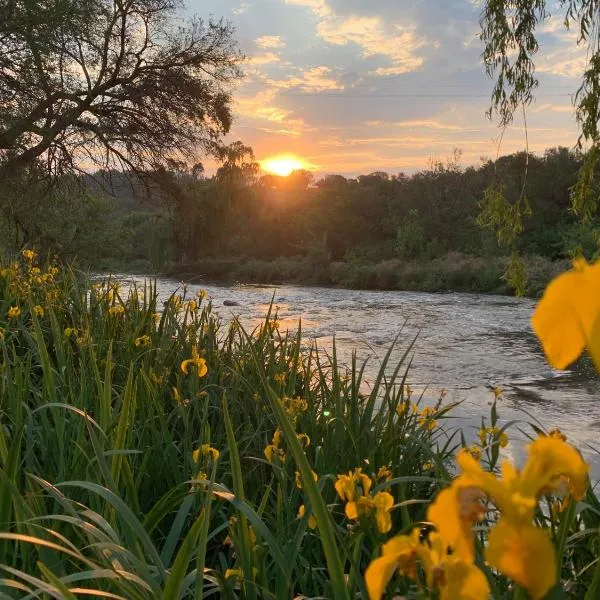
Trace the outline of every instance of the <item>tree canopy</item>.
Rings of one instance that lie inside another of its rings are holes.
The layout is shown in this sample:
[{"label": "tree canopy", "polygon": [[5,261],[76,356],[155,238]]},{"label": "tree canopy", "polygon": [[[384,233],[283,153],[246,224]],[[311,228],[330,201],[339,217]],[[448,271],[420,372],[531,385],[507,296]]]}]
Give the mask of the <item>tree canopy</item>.
[{"label": "tree canopy", "polygon": [[200,151],[217,153],[221,136],[229,131],[232,119],[230,84],[241,76],[239,65],[242,58],[234,41],[232,27],[224,21],[180,20],[178,0],[1,0],[0,5],[0,173],[5,178],[33,164],[42,165],[45,173],[55,176],[93,166],[139,171],[155,169],[169,159],[196,157]]}]

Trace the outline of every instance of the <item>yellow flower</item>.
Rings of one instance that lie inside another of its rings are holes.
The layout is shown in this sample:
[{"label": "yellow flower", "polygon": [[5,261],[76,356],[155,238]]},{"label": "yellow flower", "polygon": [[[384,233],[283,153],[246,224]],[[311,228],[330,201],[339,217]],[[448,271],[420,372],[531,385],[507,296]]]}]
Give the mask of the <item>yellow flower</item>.
[{"label": "yellow flower", "polygon": [[182,401],[179,391],[177,388],[178,387],[172,387],[173,397],[177,404],[181,405],[183,404]]},{"label": "yellow flower", "polygon": [[149,335],[143,335],[143,336],[136,338],[134,343],[136,348],[137,347],[147,347],[151,345],[151,339]]},{"label": "yellow flower", "polygon": [[196,296],[201,300],[202,300],[206,297],[207,293],[206,290],[198,290],[200,291],[196,292]]},{"label": "yellow flower", "polygon": [[486,558],[489,563],[528,591],[534,600],[543,598],[556,581],[556,559],[555,550],[547,531],[537,528],[530,523],[519,523],[518,527],[511,524],[508,520],[501,518],[499,522],[490,530],[488,547],[486,551]]},{"label": "yellow flower", "polygon": [[509,441],[508,436],[506,433],[497,427],[481,427],[479,431],[479,439],[482,447],[485,448],[488,444],[488,435],[490,438],[490,445],[498,444],[499,446],[503,448],[507,446]]},{"label": "yellow flower", "polygon": [[[302,482],[301,475],[299,471],[295,471],[295,482],[296,486],[298,489],[302,489]],[[317,482],[318,480],[318,476],[315,471],[314,472],[311,468],[311,473],[314,481]]]},{"label": "yellow flower", "polygon": [[207,374],[208,370],[206,360],[200,357],[195,346],[192,346],[192,357],[183,361],[180,366],[181,371],[186,375],[190,374],[189,373],[189,365],[195,365],[197,369],[197,377],[203,377]]},{"label": "yellow flower", "polygon": [[109,308],[109,315],[114,316],[119,316],[124,314],[125,310],[125,308],[121,305],[116,305]]},{"label": "yellow flower", "polygon": [[418,582],[417,562],[421,564],[425,572],[427,584],[430,590],[438,591],[440,600],[487,600],[490,592],[486,577],[474,564],[461,560],[457,555],[448,553],[448,546],[439,534],[431,533],[425,542],[421,540],[420,530],[416,529],[409,535],[404,535],[393,538],[382,547],[382,555],[371,562],[365,573],[365,580],[370,600],[380,600],[388,583],[395,571]]},{"label": "yellow flower", "polygon": [[481,458],[481,449],[478,445],[473,444],[468,446],[464,449],[476,460],[480,460]]},{"label": "yellow flower", "polygon": [[236,569],[226,569],[225,573],[224,575],[225,579],[234,578],[239,579],[243,579],[243,573],[242,569],[238,568]]},{"label": "yellow flower", "polygon": [[8,318],[17,318],[21,315],[22,311],[20,307],[18,306],[11,306],[9,309],[7,314]]},{"label": "yellow flower", "polygon": [[337,479],[335,483],[335,488],[342,501],[348,502],[352,502],[359,497],[365,495],[369,494],[372,484],[371,480],[366,474],[362,474],[362,468],[358,468],[353,471],[349,471],[348,475],[338,475]]},{"label": "yellow flower", "polygon": [[392,477],[392,473],[388,467],[386,466],[381,466],[378,471],[376,477],[377,480],[389,481]]},{"label": "yellow flower", "polygon": [[285,453],[281,447],[281,430],[277,429],[273,436],[272,443],[266,446],[264,450],[264,454],[268,462],[272,464],[276,456],[280,462],[285,462],[286,458]]},{"label": "yellow flower", "polygon": [[28,249],[24,249],[22,252],[23,257],[27,260],[29,261],[33,261],[36,255],[36,253],[32,250]]},{"label": "yellow flower", "polygon": [[44,310],[42,306],[38,305],[35,305],[33,308],[34,313],[35,313],[38,318],[43,318],[44,314]]},{"label": "yellow flower", "polygon": [[548,436],[554,438],[558,439],[564,442],[568,441],[567,440],[567,436],[564,434],[562,432],[559,428],[554,428],[549,431],[548,432]]},{"label": "yellow flower", "polygon": [[427,513],[427,520],[435,524],[440,535],[453,549],[458,556],[463,560],[470,562],[474,561],[474,541],[473,526],[485,515],[485,507],[483,503],[484,493],[470,481],[468,477],[459,477],[447,488],[441,491],[429,507]]},{"label": "yellow flower", "polygon": [[68,338],[72,336],[76,336],[78,332],[77,328],[68,327],[64,329],[64,336]]},{"label": "yellow flower", "polygon": [[[317,527],[317,523],[316,519],[313,514],[311,514],[308,519],[308,527],[314,531]],[[305,505],[301,505],[299,508],[297,516],[298,519],[302,519],[305,516],[306,512]]]},{"label": "yellow flower", "polygon": [[310,438],[307,434],[303,433],[300,433],[296,435],[296,436],[299,442],[306,448],[310,445]]},{"label": "yellow flower", "polygon": [[208,444],[202,444],[199,450],[194,451],[194,462],[198,462],[198,453],[204,456],[208,456],[214,461],[218,460],[220,454],[218,450],[212,447]]},{"label": "yellow flower", "polygon": [[186,310],[190,312],[194,312],[197,311],[198,307],[198,304],[193,300],[189,300],[186,306]]},{"label": "yellow flower", "polygon": [[[483,517],[485,511],[484,498],[490,498],[502,514],[497,525],[491,529],[486,559],[491,565],[512,578],[535,598],[540,598],[555,584],[554,553],[552,543],[546,533],[532,524],[538,500],[543,495],[568,492],[577,501],[584,496],[588,482],[588,468],[577,451],[559,438],[541,436],[528,446],[529,455],[524,467],[520,472],[507,460],[502,465],[502,479],[498,479],[495,474],[484,471],[479,463],[464,449],[458,454],[457,462],[462,472],[449,487],[439,493],[427,513],[427,519],[433,523],[442,537],[454,550],[456,556],[466,561],[474,560],[472,526]],[[541,566],[539,571],[533,564]]]},{"label": "yellow flower", "polygon": [[285,380],[286,378],[284,373],[276,373],[274,376],[274,380],[275,382],[283,385],[285,382]]},{"label": "yellow flower", "polygon": [[590,266],[583,258],[573,262],[573,270],[561,274],[548,285],[532,317],[532,326],[541,343],[549,363],[555,368],[565,369],[578,358],[586,345],[597,369],[600,369],[600,324],[597,319],[600,312],[600,261]]},{"label": "yellow flower", "polygon": [[388,492],[377,492],[373,498],[373,506],[375,510],[375,519],[379,532],[386,533],[390,531],[392,524],[390,512],[394,504],[393,496]]},{"label": "yellow flower", "polygon": [[396,409],[396,414],[397,412],[398,416],[402,416],[408,413],[408,411],[410,404],[408,401],[401,401],[403,402],[399,403]]}]

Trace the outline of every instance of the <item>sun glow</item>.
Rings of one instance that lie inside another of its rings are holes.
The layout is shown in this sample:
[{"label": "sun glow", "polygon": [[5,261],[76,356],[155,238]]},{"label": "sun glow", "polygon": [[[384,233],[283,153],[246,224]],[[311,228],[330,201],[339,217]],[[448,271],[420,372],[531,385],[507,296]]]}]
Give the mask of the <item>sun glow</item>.
[{"label": "sun glow", "polygon": [[261,168],[265,171],[272,174],[284,177],[290,175],[293,171],[301,169],[306,169],[307,165],[300,159],[292,155],[282,155],[278,156],[274,156],[261,161]]}]

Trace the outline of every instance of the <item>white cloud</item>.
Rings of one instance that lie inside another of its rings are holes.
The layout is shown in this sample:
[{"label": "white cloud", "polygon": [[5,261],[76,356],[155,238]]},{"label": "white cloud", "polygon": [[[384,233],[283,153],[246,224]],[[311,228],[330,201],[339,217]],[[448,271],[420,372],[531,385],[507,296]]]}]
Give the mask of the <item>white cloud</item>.
[{"label": "white cloud", "polygon": [[326,0],[285,0],[285,4],[304,6],[308,8],[314,12],[317,16],[324,17],[331,15],[332,13],[331,9],[328,6]]},{"label": "white cloud", "polygon": [[423,129],[456,130],[461,130],[465,129],[457,125],[442,123],[436,120],[424,119],[420,120],[417,119],[413,120],[408,120],[391,122],[389,121],[380,121],[376,120],[372,121],[366,121],[365,125],[372,127],[389,129],[390,128],[419,128]]},{"label": "white cloud", "polygon": [[285,43],[279,35],[267,35],[259,37],[255,40],[255,44],[262,49],[275,49],[285,47]]},{"label": "white cloud", "polygon": [[300,88],[306,91],[312,91],[317,92],[331,90],[341,90],[345,86],[335,78],[331,69],[325,66],[318,66],[306,70],[299,75],[282,80],[267,79],[267,82],[275,88],[281,89]]},{"label": "white cloud", "polygon": [[347,18],[331,17],[321,21],[317,27],[317,32],[320,37],[330,44],[343,45],[350,43],[355,43],[360,46],[364,57],[379,56],[384,56],[392,62],[391,67],[381,67],[373,72],[377,75],[397,75],[417,70],[422,67],[424,59],[416,54],[416,50],[424,46],[425,40],[417,36],[413,27],[400,25],[387,26],[380,17],[365,17],[351,16]]},{"label": "white cloud", "polygon": [[271,63],[279,62],[280,60],[279,56],[278,56],[272,52],[267,52],[263,54],[255,56],[249,58],[248,62],[251,64],[256,65],[270,64]]}]

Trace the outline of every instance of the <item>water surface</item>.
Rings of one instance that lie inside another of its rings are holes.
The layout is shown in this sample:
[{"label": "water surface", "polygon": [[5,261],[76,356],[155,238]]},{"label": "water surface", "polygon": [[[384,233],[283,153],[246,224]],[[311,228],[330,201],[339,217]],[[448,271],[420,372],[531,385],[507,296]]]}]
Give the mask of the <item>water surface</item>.
[{"label": "water surface", "polygon": [[[335,338],[339,360],[349,364],[354,350],[360,360],[370,359],[365,372],[367,381],[373,381],[386,352],[398,336],[389,367],[391,372],[412,341],[416,340],[410,355],[412,361],[409,380],[418,395],[424,392],[424,401],[434,402],[442,388],[447,391],[445,402],[463,401],[455,413],[460,419],[453,422],[460,426],[469,438],[473,438],[484,414],[488,416],[495,386],[503,390],[499,411],[503,422],[517,419],[523,432],[533,432],[527,423],[537,420],[546,428],[559,427],[593,464],[595,480],[600,478],[600,457],[594,450],[600,430],[600,380],[588,361],[582,360],[569,371],[556,371],[548,366],[530,325],[534,301],[502,296],[456,293],[438,294],[392,291],[361,291],[316,287],[243,285],[231,286],[187,284],[189,294],[204,288],[225,323],[237,316],[245,326],[257,325],[263,320],[272,298],[278,311],[280,328],[294,331],[301,319],[304,335],[329,351]],[[159,296],[165,299],[182,284],[170,279],[158,279]],[[508,453],[518,454],[526,435],[513,427]],[[224,301],[238,302],[236,307],[223,306]]]}]

